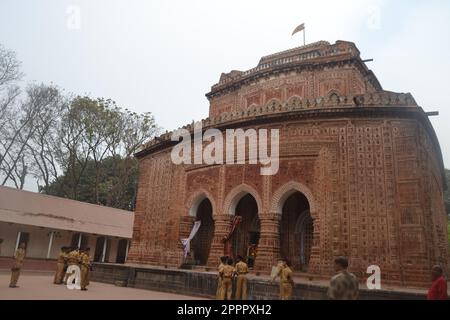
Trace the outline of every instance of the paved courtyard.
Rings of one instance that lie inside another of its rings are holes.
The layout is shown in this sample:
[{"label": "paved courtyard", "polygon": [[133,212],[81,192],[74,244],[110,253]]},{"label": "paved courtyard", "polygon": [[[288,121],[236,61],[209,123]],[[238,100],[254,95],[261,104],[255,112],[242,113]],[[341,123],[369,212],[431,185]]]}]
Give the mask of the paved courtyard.
[{"label": "paved courtyard", "polygon": [[53,285],[53,275],[49,273],[23,272],[20,277],[18,284],[19,288],[9,288],[10,274],[9,272],[0,271],[0,300],[94,300],[199,300],[202,298],[174,294],[131,288],[118,287],[113,285],[100,283],[91,281],[87,291],[73,290],[69,290],[65,285]]}]

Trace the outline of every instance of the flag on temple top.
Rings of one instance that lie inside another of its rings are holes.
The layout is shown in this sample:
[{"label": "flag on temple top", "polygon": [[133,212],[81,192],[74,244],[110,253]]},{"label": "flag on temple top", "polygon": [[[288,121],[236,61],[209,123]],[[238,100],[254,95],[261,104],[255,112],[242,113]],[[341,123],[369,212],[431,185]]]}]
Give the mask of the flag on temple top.
[{"label": "flag on temple top", "polygon": [[302,24],[295,28],[295,29],[292,34],[293,35],[304,30],[305,29],[305,25],[303,22]]}]

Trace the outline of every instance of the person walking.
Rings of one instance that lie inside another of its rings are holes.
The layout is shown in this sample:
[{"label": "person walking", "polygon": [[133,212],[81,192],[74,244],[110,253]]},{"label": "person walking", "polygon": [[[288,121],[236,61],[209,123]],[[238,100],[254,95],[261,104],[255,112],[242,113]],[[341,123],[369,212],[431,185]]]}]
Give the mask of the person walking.
[{"label": "person walking", "polygon": [[291,299],[294,286],[293,276],[293,272],[290,266],[289,260],[285,258],[280,260],[279,260],[277,272],[272,279],[273,282],[277,276],[280,278],[280,291],[279,296],[280,300],[289,300]]},{"label": "person walking", "polygon": [[447,282],[445,278],[444,279],[443,271],[442,267],[438,265],[433,266],[431,273],[432,283],[427,295],[427,300],[448,300],[447,286]]},{"label": "person walking", "polygon": [[349,272],[348,271],[349,262],[345,257],[337,257],[334,262],[334,266],[336,274],[337,275],[333,276],[330,282],[330,286],[328,292],[328,297],[332,300],[355,300],[358,298],[359,290],[359,283],[355,275]]}]

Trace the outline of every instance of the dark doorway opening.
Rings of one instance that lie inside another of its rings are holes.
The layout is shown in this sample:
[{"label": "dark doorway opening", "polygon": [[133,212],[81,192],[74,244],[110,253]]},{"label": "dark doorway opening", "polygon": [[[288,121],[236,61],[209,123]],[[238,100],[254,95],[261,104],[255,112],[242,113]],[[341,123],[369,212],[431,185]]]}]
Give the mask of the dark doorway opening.
[{"label": "dark doorway opening", "polygon": [[126,259],[128,243],[128,240],[126,239],[121,239],[120,241],[119,239],[118,246],[116,259],[116,263],[125,263]]},{"label": "dark doorway opening", "polygon": [[71,242],[71,247],[74,248],[78,248],[78,247],[82,249],[86,248],[88,245],[88,243],[89,239],[87,235],[81,235],[81,243],[80,240],[80,233],[76,233],[72,235]]},{"label": "dark doorway opening", "polygon": [[26,232],[20,232],[19,242],[18,245],[21,245],[23,242],[25,245],[25,249],[28,248],[29,241],[30,237],[30,234]]},{"label": "dark doorway opening", "polygon": [[252,267],[256,257],[251,255],[251,246],[253,245],[257,248],[260,236],[260,221],[258,215],[258,208],[257,203],[253,196],[249,194],[247,194],[239,201],[236,207],[235,216],[242,216],[242,221],[237,227],[232,236],[232,241],[233,249],[232,251],[234,260],[239,255],[243,256],[249,263],[250,267]]},{"label": "dark doorway opening", "polygon": [[196,265],[200,265],[202,266],[206,265],[208,260],[210,249],[212,242],[214,234],[214,224],[212,208],[211,202],[207,199],[204,199],[199,205],[197,210],[196,217],[196,221],[200,220],[201,222],[200,228],[195,236],[192,240],[191,249]]},{"label": "dark doorway opening", "polygon": [[296,271],[307,272],[310,258],[313,238],[313,221],[311,217],[309,203],[306,197],[301,192],[294,192],[285,202],[283,206],[281,223],[280,228],[280,252],[282,257],[287,257],[291,262],[292,268]]},{"label": "dark doorway opening", "polygon": [[110,248],[111,245],[110,240],[105,237],[98,237],[96,241],[96,245],[94,255],[94,262],[109,262],[109,258]]}]

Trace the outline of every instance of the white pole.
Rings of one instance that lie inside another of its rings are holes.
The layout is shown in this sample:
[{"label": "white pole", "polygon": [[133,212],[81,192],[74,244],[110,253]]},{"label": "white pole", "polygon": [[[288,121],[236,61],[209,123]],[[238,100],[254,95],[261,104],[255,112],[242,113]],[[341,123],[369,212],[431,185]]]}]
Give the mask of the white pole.
[{"label": "white pole", "polygon": [[18,248],[20,243],[19,243],[20,241],[21,233],[19,230],[17,237],[15,249],[16,250],[13,252],[17,251]]},{"label": "white pole", "polygon": [[306,26],[305,26],[303,31],[304,33],[303,37],[304,43],[304,47],[306,44]]},{"label": "white pole", "polygon": [[51,250],[53,241],[54,233],[54,232],[53,230],[50,234],[49,244],[48,246],[47,259],[50,259]]},{"label": "white pole", "polygon": [[78,248],[81,248],[82,235],[80,232],[78,242]]},{"label": "white pole", "polygon": [[107,241],[107,239],[105,236],[104,239],[103,249],[102,256],[102,264],[105,260],[106,252]]},{"label": "white pole", "polygon": [[128,254],[129,246],[129,240],[127,239],[126,249],[125,256],[125,262],[126,262]]}]

